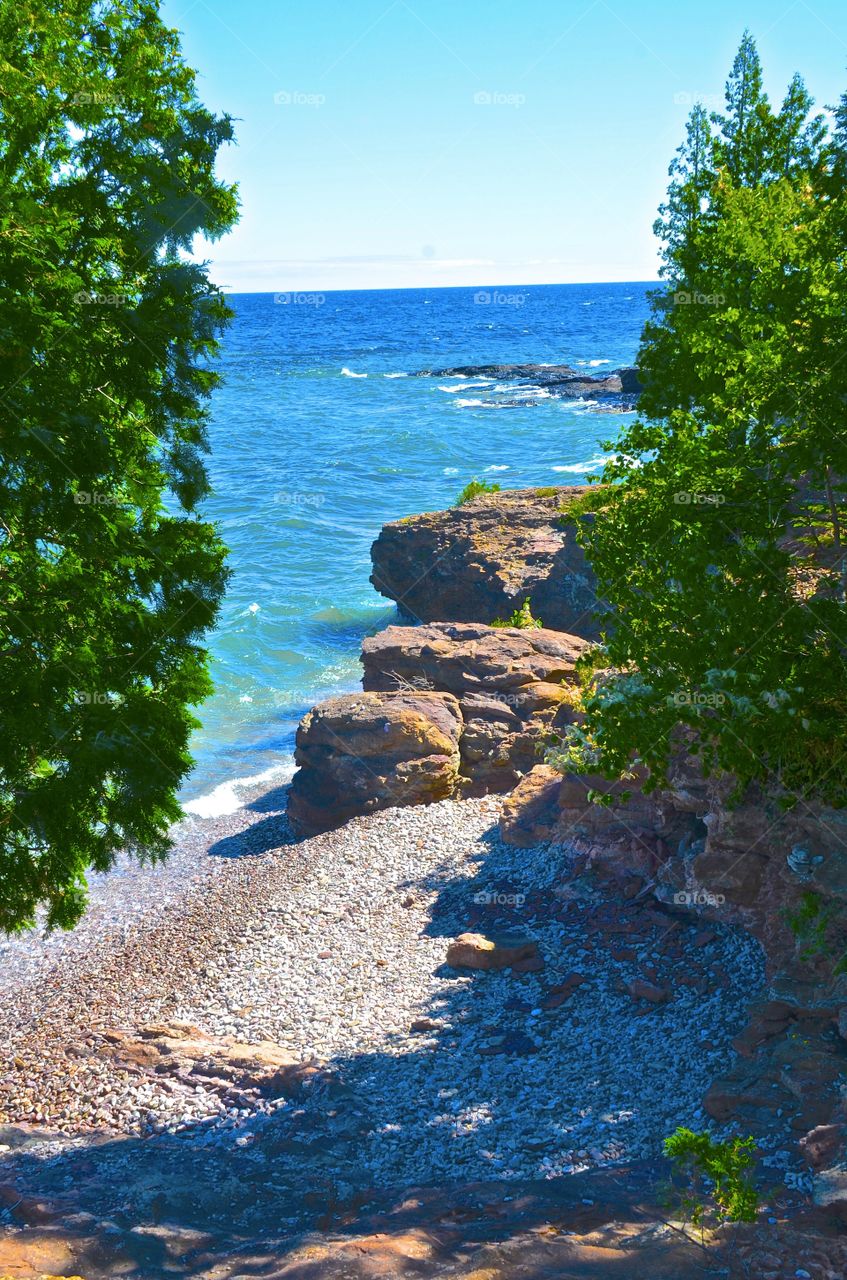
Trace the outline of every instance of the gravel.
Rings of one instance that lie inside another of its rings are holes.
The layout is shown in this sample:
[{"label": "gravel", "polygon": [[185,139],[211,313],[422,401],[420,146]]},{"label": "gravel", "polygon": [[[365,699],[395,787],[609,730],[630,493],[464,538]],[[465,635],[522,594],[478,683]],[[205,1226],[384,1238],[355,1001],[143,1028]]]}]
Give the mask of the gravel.
[{"label": "gravel", "polygon": [[[661,1140],[679,1124],[703,1126],[702,1097],[710,1082],[734,1058],[729,1040],[744,1026],[746,1007],[764,986],[763,957],[756,941],[740,930],[716,923],[709,941],[695,946],[698,922],[659,911],[654,903],[609,903],[591,881],[569,881],[570,853],[563,847],[510,848],[497,834],[498,800],[489,798],[388,811],[352,821],[338,832],[294,842],[275,793],[222,822],[192,820],[181,829],[174,863],[116,880],[72,939],[28,942],[7,950],[0,1028],[0,1122],[46,1124],[74,1144],[108,1133],[177,1135],[180,1141],[212,1150],[236,1143],[246,1157],[269,1158],[282,1182],[330,1177],[342,1188],[490,1178],[546,1178],[661,1152]],[[328,1065],[332,1077],[291,1102],[133,1071],[105,1053],[100,1031],[163,1019],[185,1019],[210,1035],[270,1040]],[[539,973],[453,971],[444,965],[448,942],[460,932],[518,926],[536,939],[546,967]],[[671,999],[659,1005],[632,999],[625,985],[638,979],[666,987]],[[557,1007],[547,1007],[551,988],[575,972],[586,979]]]}]

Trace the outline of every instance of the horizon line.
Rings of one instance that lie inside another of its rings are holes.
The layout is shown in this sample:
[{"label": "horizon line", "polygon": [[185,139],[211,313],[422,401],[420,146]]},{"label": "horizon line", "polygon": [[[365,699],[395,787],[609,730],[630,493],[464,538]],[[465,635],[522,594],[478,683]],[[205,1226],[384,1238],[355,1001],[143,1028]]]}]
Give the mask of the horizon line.
[{"label": "horizon line", "polygon": [[345,288],[307,287],[249,289],[218,286],[225,295],[237,295],[260,296],[278,294],[320,294],[362,292],[423,292],[457,290],[472,291],[498,289],[506,290],[537,289],[554,287],[617,286],[633,286],[662,284],[659,277],[646,280],[606,280],[558,281],[523,283],[484,283],[468,285],[458,284],[441,284],[406,286],[366,286],[358,285]]}]

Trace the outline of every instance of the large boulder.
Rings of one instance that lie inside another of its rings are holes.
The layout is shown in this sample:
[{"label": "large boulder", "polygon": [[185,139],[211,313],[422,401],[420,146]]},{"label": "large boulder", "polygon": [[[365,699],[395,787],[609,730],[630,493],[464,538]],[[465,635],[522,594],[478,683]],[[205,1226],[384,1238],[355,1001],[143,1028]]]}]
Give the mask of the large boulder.
[{"label": "large boulder", "polygon": [[431,802],[451,796],[456,791],[459,773],[459,737],[463,723],[459,703],[449,692],[367,692],[336,697],[320,704],[307,714],[297,730],[295,760],[299,767],[293,779],[287,812],[295,828],[305,835],[333,829],[351,817],[385,808]]},{"label": "large boulder", "polygon": [[440,623],[417,627],[391,626],[363,642],[364,689],[375,692],[431,690],[454,695],[458,699],[463,723],[460,743],[461,769],[468,793],[508,790],[539,761],[539,750],[547,736],[573,717],[567,699],[568,685],[573,682],[575,662],[589,644],[581,638],[544,629],[494,628],[480,624]]},{"label": "large boulder", "polygon": [[528,599],[533,614],[548,628],[596,639],[598,602],[594,574],[577,542],[575,522],[563,518],[574,498],[585,492],[585,487],[564,486],[537,490],[512,490],[482,495],[461,506],[444,511],[418,515],[384,525],[372,547],[372,583],[380,593],[393,600],[418,622],[441,620],[489,623],[507,618]]}]

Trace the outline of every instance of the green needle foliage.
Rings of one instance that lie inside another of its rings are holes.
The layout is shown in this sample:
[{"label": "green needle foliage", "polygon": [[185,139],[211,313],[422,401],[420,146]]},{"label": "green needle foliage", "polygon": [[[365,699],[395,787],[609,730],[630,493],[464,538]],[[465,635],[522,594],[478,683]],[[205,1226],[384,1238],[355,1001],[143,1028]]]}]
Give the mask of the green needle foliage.
[{"label": "green needle foliage", "polygon": [[843,486],[847,473],[847,324],[847,96],[842,99],[831,138],[798,76],[776,110],[765,97],[756,46],[746,33],[727,83],[725,113],[710,115],[695,106],[683,143],[671,166],[669,191],[655,227],[662,244],[664,285],[654,293],[638,361],[644,388],[638,418],[607,448],[614,455],[605,468],[603,489],[578,529],[614,618],[602,654],[591,656],[583,694],[585,722],[555,760],[620,777],[638,760],[649,766],[651,786],[662,783],[682,725],[706,772],[726,770],[740,783],[776,778],[786,800],[815,791],[843,804],[847,779],[847,551]]},{"label": "green needle foliage", "polygon": [[710,1216],[719,1224],[723,1222],[750,1222],[755,1220],[759,1199],[749,1175],[756,1148],[755,1139],[738,1137],[723,1141],[716,1141],[707,1133],[696,1133],[681,1126],[663,1142],[665,1153],[672,1161],[675,1176],[685,1183],[679,1197],[683,1218],[697,1226],[705,1226]]},{"label": "green needle foliage", "polygon": [[217,381],[208,363],[229,313],[220,294],[186,254],[198,234],[213,239],[228,231],[238,215],[235,190],[214,178],[215,153],[233,135],[229,118],[212,115],[196,98],[194,75],[181,58],[177,34],[161,23],[156,0],[31,0],[23,5],[0,0],[0,619],[0,706],[0,930],[31,927],[42,905],[48,926],[72,927],[85,909],[87,871],[108,871],[120,849],[158,860],[168,851],[168,826],[181,815],[175,793],[191,762],[187,744],[196,721],[188,709],[211,691],[202,639],[213,623],[226,580],[225,550],[213,526],[197,517],[196,506],[209,489],[205,470],[207,397]]}]

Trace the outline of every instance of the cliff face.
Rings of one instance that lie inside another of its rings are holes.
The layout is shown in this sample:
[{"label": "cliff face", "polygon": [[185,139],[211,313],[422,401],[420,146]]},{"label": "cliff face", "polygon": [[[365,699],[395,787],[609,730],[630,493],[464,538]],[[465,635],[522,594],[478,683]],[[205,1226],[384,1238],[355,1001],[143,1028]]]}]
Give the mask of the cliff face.
[{"label": "cliff face", "polygon": [[373,573],[370,580],[379,592],[395,602],[417,622],[453,621],[489,623],[508,617],[528,599],[533,614],[545,627],[592,639],[599,633],[595,612],[600,608],[594,575],[577,540],[574,523],[561,520],[573,498],[587,491],[585,487],[562,486],[537,490],[514,490],[482,495],[460,507],[410,517],[384,525],[372,548]]}]

